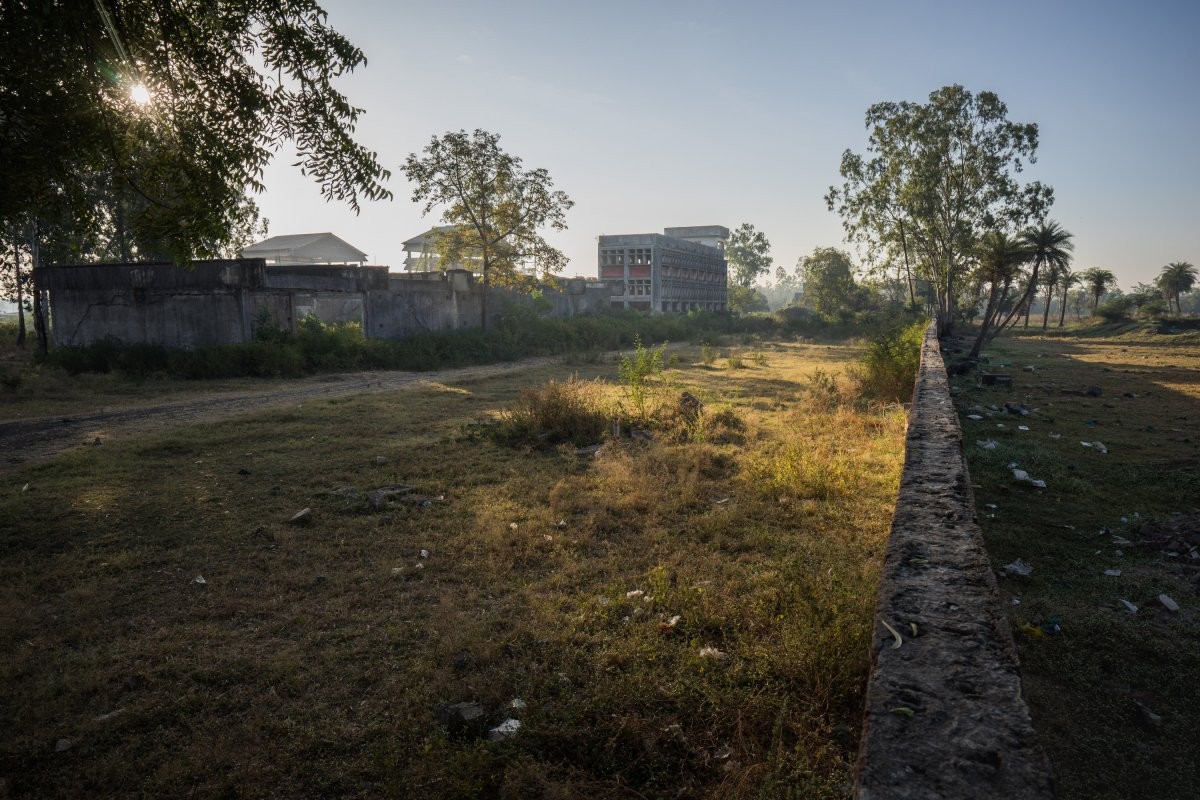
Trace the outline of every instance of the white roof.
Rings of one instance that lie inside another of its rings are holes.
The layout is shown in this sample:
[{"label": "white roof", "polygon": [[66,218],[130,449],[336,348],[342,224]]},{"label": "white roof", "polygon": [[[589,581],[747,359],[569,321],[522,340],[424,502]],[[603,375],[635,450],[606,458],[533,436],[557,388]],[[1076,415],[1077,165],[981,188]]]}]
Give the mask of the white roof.
[{"label": "white roof", "polygon": [[246,258],[263,258],[277,262],[300,263],[364,263],[368,260],[366,253],[356,248],[330,232],[275,236],[249,246],[242,251],[242,256]]}]

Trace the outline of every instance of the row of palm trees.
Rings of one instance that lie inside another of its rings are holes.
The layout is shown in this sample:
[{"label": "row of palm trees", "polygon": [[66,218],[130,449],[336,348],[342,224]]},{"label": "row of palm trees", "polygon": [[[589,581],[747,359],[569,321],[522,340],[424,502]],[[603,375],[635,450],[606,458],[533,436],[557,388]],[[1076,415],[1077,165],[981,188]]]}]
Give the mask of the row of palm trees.
[{"label": "row of palm trees", "polygon": [[[999,231],[987,232],[980,241],[976,253],[977,264],[975,279],[980,290],[987,285],[988,294],[979,335],[971,352],[971,358],[976,357],[983,343],[1023,318],[1024,327],[1028,327],[1032,303],[1040,286],[1046,290],[1041,328],[1047,328],[1051,304],[1057,292],[1061,295],[1059,327],[1065,325],[1066,299],[1071,286],[1084,285],[1091,296],[1093,313],[1101,299],[1117,282],[1110,270],[1095,268],[1077,273],[1070,268],[1074,246],[1073,235],[1054,220],[1045,220],[1015,235]],[[1180,295],[1191,290],[1197,281],[1197,269],[1189,262],[1173,262],[1163,268],[1156,282],[1167,299],[1169,309],[1172,298],[1181,314]]]}]

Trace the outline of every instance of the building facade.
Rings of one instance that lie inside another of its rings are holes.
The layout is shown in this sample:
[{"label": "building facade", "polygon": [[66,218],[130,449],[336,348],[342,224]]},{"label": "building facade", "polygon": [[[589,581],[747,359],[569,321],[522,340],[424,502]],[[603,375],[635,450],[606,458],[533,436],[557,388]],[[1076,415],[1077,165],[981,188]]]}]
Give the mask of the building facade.
[{"label": "building facade", "polygon": [[724,226],[697,226],[681,228],[666,228],[663,234],[602,235],[598,239],[598,278],[607,286],[611,307],[660,312],[684,312],[694,310],[727,310],[727,266],[724,256],[724,243],[731,233]]}]

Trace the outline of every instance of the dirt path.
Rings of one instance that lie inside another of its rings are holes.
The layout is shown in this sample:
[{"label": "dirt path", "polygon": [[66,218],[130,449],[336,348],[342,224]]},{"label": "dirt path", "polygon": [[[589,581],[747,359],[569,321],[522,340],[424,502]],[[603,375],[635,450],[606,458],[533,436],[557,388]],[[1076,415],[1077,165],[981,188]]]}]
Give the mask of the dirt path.
[{"label": "dirt path", "polygon": [[167,430],[265,410],[295,405],[311,400],[402,389],[433,383],[445,383],[472,380],[521,371],[553,363],[555,359],[542,357],[513,362],[424,372],[388,371],[325,375],[302,379],[287,385],[248,391],[187,397],[156,405],[108,409],[97,412],[0,422],[0,474],[22,466],[45,461],[77,448],[94,445],[110,440],[130,439]]}]

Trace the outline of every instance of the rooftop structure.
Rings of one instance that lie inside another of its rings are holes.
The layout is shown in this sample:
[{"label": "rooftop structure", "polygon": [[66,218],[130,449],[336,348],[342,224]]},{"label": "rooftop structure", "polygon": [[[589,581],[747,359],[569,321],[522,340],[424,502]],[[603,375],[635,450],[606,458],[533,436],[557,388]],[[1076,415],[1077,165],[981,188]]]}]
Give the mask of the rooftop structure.
[{"label": "rooftop structure", "polygon": [[661,234],[601,235],[598,244],[598,277],[609,289],[610,303],[613,308],[630,308],[661,312],[684,312],[694,310],[726,310],[728,301],[727,266],[724,256],[724,243],[730,232],[724,226],[700,226],[683,228],[668,228]]},{"label": "rooftop structure", "polygon": [[264,258],[268,265],[297,264],[316,265],[335,264],[339,265],[364,264],[368,261],[366,254],[330,232],[275,236],[249,246],[242,251],[242,258]]}]

